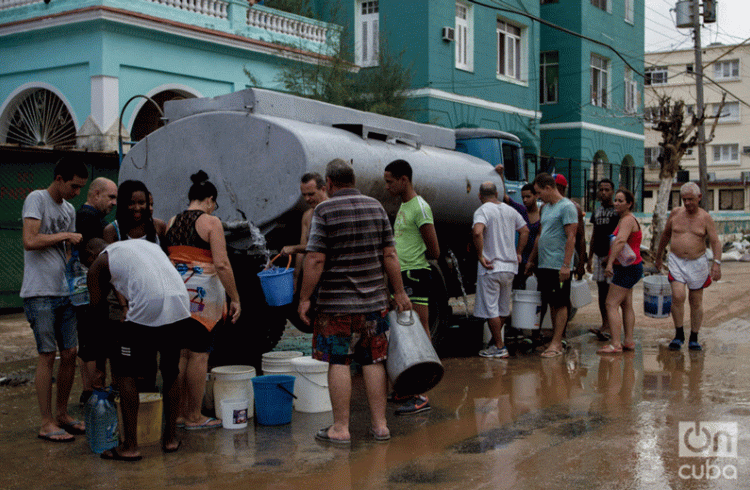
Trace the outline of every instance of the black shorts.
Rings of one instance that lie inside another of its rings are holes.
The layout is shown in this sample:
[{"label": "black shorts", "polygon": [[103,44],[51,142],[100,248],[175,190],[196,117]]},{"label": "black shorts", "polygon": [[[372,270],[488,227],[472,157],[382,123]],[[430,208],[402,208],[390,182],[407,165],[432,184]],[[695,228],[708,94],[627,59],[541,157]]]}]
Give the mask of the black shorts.
[{"label": "black shorts", "polygon": [[431,273],[430,269],[418,269],[416,270],[401,271],[402,279],[406,293],[414,304],[427,306],[429,303],[429,298],[431,279]]},{"label": "black shorts", "polygon": [[175,380],[179,371],[180,349],[180,339],[190,322],[196,322],[191,317],[174,323],[158,327],[150,327],[130,322],[125,322],[121,324],[117,333],[116,349],[111,359],[113,374],[124,377],[136,378],[153,376],[153,366],[158,352],[159,355],[159,367],[163,380]]},{"label": "black shorts", "polygon": [[77,323],[78,341],[78,356],[85,362],[96,360],[96,348],[94,344],[94,340],[93,335],[102,333],[92,331],[94,319],[89,314],[88,304],[75,307]]},{"label": "black shorts", "polygon": [[182,348],[198,353],[210,353],[213,349],[215,327],[210,331],[200,322],[191,318],[189,322],[185,321],[181,335],[183,341]]},{"label": "black shorts", "polygon": [[570,294],[571,278],[561,282],[559,278],[559,271],[550,269],[537,269],[536,273],[539,291],[542,293],[542,303],[547,304],[554,308],[570,307]]}]

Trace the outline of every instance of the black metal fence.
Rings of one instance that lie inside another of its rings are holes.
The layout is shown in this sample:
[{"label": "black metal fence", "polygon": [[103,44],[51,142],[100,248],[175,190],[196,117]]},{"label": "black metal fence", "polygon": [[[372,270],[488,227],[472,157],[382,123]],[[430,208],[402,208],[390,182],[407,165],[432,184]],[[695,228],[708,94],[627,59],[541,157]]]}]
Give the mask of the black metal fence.
[{"label": "black metal fence", "polygon": [[552,157],[539,157],[535,155],[526,155],[525,169],[530,181],[539,173],[543,172],[554,173],[560,173],[565,176],[568,181],[568,193],[567,197],[580,198],[583,208],[588,212],[593,211],[597,197],[597,185],[600,180],[607,178],[614,182],[615,188],[623,187],[632,191],[636,197],[634,212],[643,212],[644,171],[642,167],[605,162],[600,160],[594,161],[571,159],[556,159]]}]

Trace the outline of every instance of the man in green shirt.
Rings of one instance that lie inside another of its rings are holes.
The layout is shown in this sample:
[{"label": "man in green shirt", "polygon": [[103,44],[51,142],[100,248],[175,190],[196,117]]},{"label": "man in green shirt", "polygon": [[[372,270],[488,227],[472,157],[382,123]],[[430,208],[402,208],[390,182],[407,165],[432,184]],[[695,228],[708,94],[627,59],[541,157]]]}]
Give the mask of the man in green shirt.
[{"label": "man in green shirt", "polygon": [[[429,294],[431,279],[429,259],[437,259],[440,254],[431,208],[422,197],[417,194],[412,183],[412,169],[409,163],[403,160],[395,160],[385,167],[384,177],[386,184],[386,188],[391,195],[400,197],[401,204],[394,223],[394,236],[405,289],[423,326],[429,335]],[[396,415],[403,415],[423,412],[431,409],[427,397],[423,395],[414,395],[395,411]],[[394,393],[394,401],[400,398]]]}]

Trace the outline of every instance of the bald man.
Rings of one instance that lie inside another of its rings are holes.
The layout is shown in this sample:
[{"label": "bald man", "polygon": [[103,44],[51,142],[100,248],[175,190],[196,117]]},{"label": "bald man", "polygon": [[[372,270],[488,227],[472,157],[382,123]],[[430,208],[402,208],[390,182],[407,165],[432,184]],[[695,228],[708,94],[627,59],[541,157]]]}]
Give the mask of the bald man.
[{"label": "bald man", "polygon": [[[110,179],[103,177],[98,177],[92,181],[89,187],[86,201],[76,213],[76,231],[82,235],[79,250],[84,250],[90,239],[97,238],[103,238],[103,231],[107,224],[106,217],[112,210],[116,204],[117,192],[117,185]],[[80,404],[85,404],[92,393],[92,377],[94,373],[95,365],[90,348],[84,342],[79,342],[78,355],[80,359],[80,370],[83,390],[79,400]],[[90,327],[91,322],[85,306],[76,307],[76,312],[79,331]],[[81,337],[86,339],[86,334]]]}]

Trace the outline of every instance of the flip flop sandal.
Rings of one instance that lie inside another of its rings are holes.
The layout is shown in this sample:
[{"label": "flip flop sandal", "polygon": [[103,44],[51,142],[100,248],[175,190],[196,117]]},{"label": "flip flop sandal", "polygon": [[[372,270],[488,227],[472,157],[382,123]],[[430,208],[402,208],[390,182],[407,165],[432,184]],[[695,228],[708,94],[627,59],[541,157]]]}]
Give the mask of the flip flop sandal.
[{"label": "flip flop sandal", "polygon": [[615,347],[611,344],[609,344],[604,347],[600,349],[596,350],[598,354],[615,354],[622,353],[623,349],[622,346],[618,347]]},{"label": "flip flop sandal", "polygon": [[[184,425],[184,429],[189,431],[194,430],[200,430],[213,429],[222,427],[222,424],[219,418],[209,417],[204,423],[197,425]],[[220,423],[211,423],[218,421]]]},{"label": "flip flop sandal", "polygon": [[391,436],[390,432],[384,435],[379,435],[372,429],[370,429],[370,432],[376,442],[383,442],[391,440]]},{"label": "flip flop sandal", "polygon": [[325,442],[340,446],[349,446],[351,443],[351,439],[333,439],[329,437],[328,432],[331,426],[324,428],[320,429],[315,435],[315,439],[322,442]]},{"label": "flip flop sandal", "polygon": [[116,447],[109,450],[109,455],[106,451],[101,453],[100,459],[111,460],[123,461],[134,462],[142,460],[142,455],[134,456],[127,456],[123,455],[118,452]]},{"label": "flip flop sandal", "polygon": [[623,343],[622,346],[622,350],[625,351],[634,351],[636,346],[635,342],[631,343]]},{"label": "flip flop sandal", "polygon": [[543,358],[554,358],[559,356],[563,354],[564,349],[556,350],[549,349],[545,351],[540,355]]},{"label": "flip flop sandal", "polygon": [[68,423],[58,423],[58,426],[70,434],[75,435],[85,435],[86,431],[76,426],[84,425],[83,422],[76,420],[73,421]]},{"label": "flip flop sandal", "polygon": [[167,448],[166,445],[163,445],[162,448],[163,453],[167,454],[170,453],[174,453],[178,451],[181,447],[181,441],[177,441],[177,446],[173,448]]},{"label": "flip flop sandal", "polygon": [[75,441],[75,437],[63,438],[54,438],[54,436],[58,436],[71,435],[65,431],[61,429],[61,430],[51,432],[43,434],[38,434],[37,436],[38,438],[49,442],[58,443],[69,443]]},{"label": "flip flop sandal", "polygon": [[597,338],[597,340],[602,341],[602,342],[607,341],[611,339],[611,335],[608,333],[602,332],[601,329],[595,328],[591,328],[590,327],[589,332],[594,334]]}]

